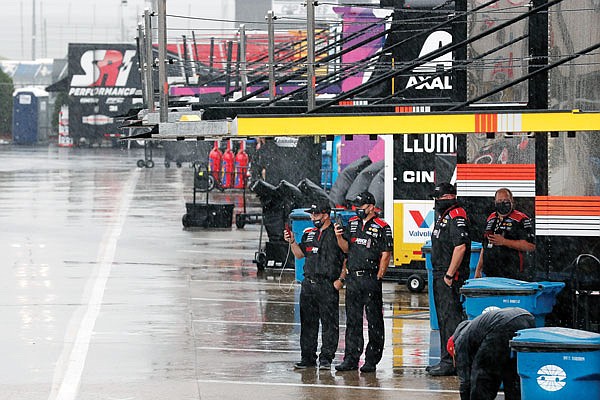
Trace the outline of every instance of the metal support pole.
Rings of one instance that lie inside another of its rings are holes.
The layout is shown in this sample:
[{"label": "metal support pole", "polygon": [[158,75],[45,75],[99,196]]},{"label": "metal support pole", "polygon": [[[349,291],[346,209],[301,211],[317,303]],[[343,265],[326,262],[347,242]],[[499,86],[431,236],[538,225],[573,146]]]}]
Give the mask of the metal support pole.
[{"label": "metal support pole", "polygon": [[147,106],[149,102],[148,99],[149,97],[147,91],[146,77],[145,70],[146,66],[145,53],[145,40],[143,32],[143,26],[141,22],[137,25],[137,39],[136,37],[139,64],[140,72],[142,83],[142,92],[144,103]]},{"label": "metal support pole", "polygon": [[158,32],[159,62],[158,61],[159,77],[160,113],[160,122],[168,122],[168,99],[169,91],[166,72],[168,59],[167,61],[166,47],[167,43],[166,14],[166,0],[159,0],[158,5]]},{"label": "metal support pole", "polygon": [[36,0],[33,0],[32,5],[32,60],[34,60],[35,62],[36,56]]},{"label": "metal support pole", "polygon": [[[467,101],[467,72],[466,68],[467,52],[467,46],[466,44],[457,48],[454,52],[454,60],[457,65],[452,70],[452,86],[451,97],[453,102],[460,103]],[[452,30],[453,42],[459,43],[467,40],[467,0],[455,0],[455,9],[456,19],[452,24]]]},{"label": "metal support pole", "polygon": [[213,71],[214,65],[214,37],[211,37],[210,41],[210,45],[209,64],[209,71],[212,75]]},{"label": "metal support pole", "polygon": [[241,81],[241,91],[243,96],[247,95],[247,81],[248,83],[247,74],[247,70],[246,47],[246,41],[245,24],[241,24],[239,28],[240,41],[239,44],[239,52],[240,56],[239,60]]},{"label": "metal support pole", "polygon": [[183,45],[183,56],[184,70],[184,74],[186,85],[187,87],[190,84],[189,75],[187,47],[187,39],[186,35],[182,35]]},{"label": "metal support pole", "polygon": [[231,68],[232,60],[233,42],[228,40],[227,45],[227,51],[226,70],[226,74],[225,89],[225,93],[229,93],[230,92],[231,82]]},{"label": "metal support pole", "polygon": [[153,82],[154,76],[153,72],[154,64],[154,57],[152,44],[153,40],[150,10],[146,8],[144,11],[145,37],[144,43],[145,47],[145,67],[144,71],[146,78],[145,80],[147,96],[147,108],[149,112],[156,112],[154,97],[154,86]]},{"label": "metal support pole", "polygon": [[307,97],[308,111],[314,110],[316,103],[315,96],[316,98],[315,65],[315,2],[312,0],[308,0],[307,3],[307,74]]},{"label": "metal support pole", "polygon": [[274,99],[276,95],[275,76],[275,70],[274,65],[275,61],[274,48],[274,44],[275,40],[274,35],[274,22],[275,18],[274,13],[271,9],[267,12],[268,34],[268,64],[269,86],[269,96],[270,100]]}]

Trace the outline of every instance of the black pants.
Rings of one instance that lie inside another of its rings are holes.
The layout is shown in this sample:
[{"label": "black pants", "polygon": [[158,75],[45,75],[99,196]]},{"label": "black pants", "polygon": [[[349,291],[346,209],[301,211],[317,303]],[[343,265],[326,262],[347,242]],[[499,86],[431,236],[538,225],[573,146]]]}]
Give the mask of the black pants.
[{"label": "black pants", "polygon": [[363,331],[363,313],[366,313],[369,341],[365,353],[365,362],[375,365],[381,360],[383,351],[385,338],[383,314],[382,283],[374,273],[369,275],[357,276],[349,274],[346,281],[346,315],[345,354],[344,361],[353,364],[357,364],[363,351],[364,344]]},{"label": "black pants", "polygon": [[447,350],[447,340],[453,335],[456,328],[459,323],[466,319],[460,300],[460,287],[463,283],[454,280],[451,287],[447,286],[443,279],[446,269],[441,269],[445,272],[440,272],[434,271],[433,276],[433,287],[434,299],[439,327],[440,341],[440,364],[453,366],[453,361]]},{"label": "black pants", "polygon": [[[520,400],[520,380],[517,370],[517,362],[515,357],[511,358],[511,351],[508,343],[515,335],[517,330],[535,327],[535,319],[530,316],[522,315],[502,326],[487,334],[473,358],[472,365],[463,366],[457,357],[457,371],[461,380],[460,390],[461,394],[461,400],[492,400],[496,398],[501,383],[504,384],[505,400]],[[465,368],[470,368],[470,379],[466,380],[462,375]]]},{"label": "black pants", "polygon": [[306,278],[302,283],[300,297],[300,310],[301,332],[300,336],[301,356],[302,360],[312,363],[316,361],[317,343],[318,339],[319,321],[322,327],[322,344],[319,359],[324,360],[332,361],[335,355],[337,349],[339,337],[339,293],[334,287],[332,282],[327,280],[318,280],[313,282]]}]

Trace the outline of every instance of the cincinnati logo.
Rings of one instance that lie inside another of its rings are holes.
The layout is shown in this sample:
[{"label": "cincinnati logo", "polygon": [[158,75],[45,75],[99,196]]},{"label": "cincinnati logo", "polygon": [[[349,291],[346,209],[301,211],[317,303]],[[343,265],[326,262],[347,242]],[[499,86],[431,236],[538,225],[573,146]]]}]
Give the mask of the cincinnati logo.
[{"label": "cincinnati logo", "polygon": [[433,225],[435,215],[433,210],[429,211],[424,218],[420,211],[416,210],[409,210],[410,215],[415,223],[419,228],[428,229]]}]

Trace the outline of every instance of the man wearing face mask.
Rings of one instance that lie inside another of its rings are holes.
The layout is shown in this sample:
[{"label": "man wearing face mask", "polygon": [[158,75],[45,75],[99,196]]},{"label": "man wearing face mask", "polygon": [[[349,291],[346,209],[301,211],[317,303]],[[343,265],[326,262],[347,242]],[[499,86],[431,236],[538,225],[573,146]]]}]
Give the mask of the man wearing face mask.
[{"label": "man wearing face mask", "polygon": [[316,366],[318,341],[319,321],[322,327],[322,343],[319,358],[319,369],[329,370],[337,349],[339,336],[339,290],[343,287],[345,275],[343,265],[345,257],[338,245],[333,225],[330,218],[331,209],[327,201],[318,201],[305,211],[309,213],[315,228],[305,228],[300,243],[296,243],[293,234],[284,229],[284,238],[290,245],[292,251],[296,258],[306,258],[304,266],[304,279],[301,286],[300,299],[300,314],[301,332],[300,336],[301,360],[294,365],[298,370]]},{"label": "man wearing face mask", "polygon": [[480,256],[475,274],[476,278],[482,277],[482,273],[489,277],[500,277],[523,280],[532,280],[531,271],[526,270],[524,261],[526,252],[531,252],[535,250],[535,239],[532,221],[526,214],[514,209],[514,202],[512,193],[507,187],[496,190],[495,197],[495,212],[491,213],[487,220]]},{"label": "man wearing face mask", "polygon": [[436,365],[427,367],[426,371],[433,376],[444,376],[456,374],[452,358],[446,349],[446,343],[458,325],[465,317],[460,299],[460,288],[469,276],[469,265],[471,242],[469,231],[469,222],[466,212],[458,203],[456,197],[456,188],[451,183],[443,182],[436,187],[433,195],[437,218],[431,238],[432,243],[433,293],[439,327],[440,341],[440,363]]},{"label": "man wearing face mask", "polygon": [[359,194],[352,202],[357,215],[351,218],[345,230],[336,224],[335,231],[340,248],[348,255],[347,264],[346,311],[345,353],[343,362],[335,367],[337,371],[346,371],[357,370],[364,345],[363,328],[363,314],[366,313],[369,340],[365,353],[365,361],[360,371],[364,373],[374,372],[378,363],[381,359],[384,346],[384,330],[382,288],[382,280],[390,261],[393,244],[391,228],[383,219],[377,217],[375,206],[375,197],[369,192],[365,192]]}]

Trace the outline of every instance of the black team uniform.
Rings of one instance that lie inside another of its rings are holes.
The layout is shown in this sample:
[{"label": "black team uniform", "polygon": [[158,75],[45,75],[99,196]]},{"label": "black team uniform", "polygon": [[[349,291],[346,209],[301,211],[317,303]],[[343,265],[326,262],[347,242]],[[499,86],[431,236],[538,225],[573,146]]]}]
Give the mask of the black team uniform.
[{"label": "black team uniform", "polygon": [[[453,371],[453,361],[446,348],[446,343],[458,325],[465,317],[460,299],[460,288],[469,277],[470,271],[469,264],[470,260],[471,244],[469,233],[469,223],[465,210],[456,203],[443,211],[437,220],[431,237],[432,243],[433,293],[439,327],[441,349],[439,369]],[[466,250],[461,263],[453,278],[452,286],[448,286],[443,280],[450,264],[455,246],[466,244]]]},{"label": "black team uniform", "polygon": [[316,359],[319,325],[319,320],[322,326],[322,343],[319,361],[323,365],[325,361],[331,363],[337,349],[339,337],[339,293],[332,283],[340,277],[345,256],[338,246],[333,223],[322,231],[317,228],[307,228],[303,233],[302,240],[298,245],[305,256],[304,279],[301,285],[300,306],[301,333],[300,337],[301,359],[307,365],[316,365]]},{"label": "black team uniform", "polygon": [[509,400],[520,400],[520,380],[517,370],[517,359],[511,357],[509,342],[516,334],[519,329],[535,328],[535,317],[525,310],[520,308],[505,308],[487,312],[470,321],[465,321],[460,323],[448,344],[451,353],[454,346],[456,368],[460,383],[460,394],[461,400],[492,400],[496,398],[501,382],[504,384],[504,399]]},{"label": "black team uniform", "polygon": [[376,366],[381,359],[384,346],[384,330],[382,288],[382,281],[377,278],[382,252],[393,251],[393,240],[390,226],[382,218],[372,218],[363,225],[363,220],[356,216],[350,219],[343,236],[348,242],[348,254],[345,303],[346,309],[345,355],[343,364],[356,369],[364,347],[363,328],[363,312],[365,312],[368,324],[368,336],[369,340],[365,353],[365,365]]},{"label": "black team uniform", "polygon": [[510,240],[525,240],[531,243],[535,243],[535,235],[533,225],[531,219],[525,214],[516,210],[512,210],[507,216],[500,220],[497,212],[493,212],[487,219],[483,242],[483,273],[489,277],[500,277],[530,281],[533,273],[525,268],[525,253],[521,251],[504,246],[493,246],[487,239],[488,234],[499,234]]}]

